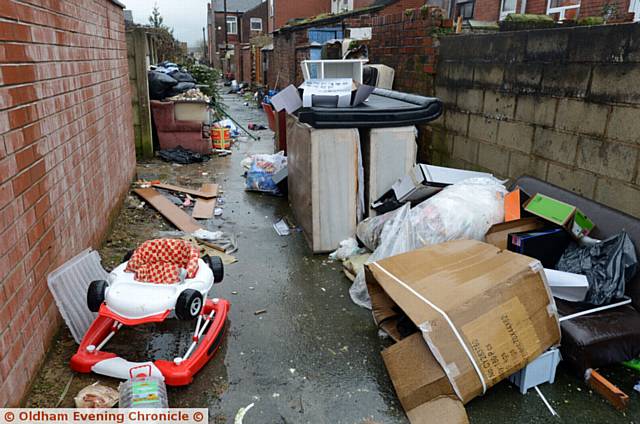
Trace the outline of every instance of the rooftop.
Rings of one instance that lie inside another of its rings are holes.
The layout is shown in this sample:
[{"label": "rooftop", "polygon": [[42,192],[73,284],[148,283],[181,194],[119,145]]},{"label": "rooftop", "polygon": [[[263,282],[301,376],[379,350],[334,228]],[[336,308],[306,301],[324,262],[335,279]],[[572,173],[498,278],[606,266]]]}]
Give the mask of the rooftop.
[{"label": "rooftop", "polygon": [[[264,1],[261,0],[226,0],[226,8],[228,12],[245,12],[255,7]],[[212,0],[212,7],[214,11],[219,12],[224,11],[224,0]]]}]

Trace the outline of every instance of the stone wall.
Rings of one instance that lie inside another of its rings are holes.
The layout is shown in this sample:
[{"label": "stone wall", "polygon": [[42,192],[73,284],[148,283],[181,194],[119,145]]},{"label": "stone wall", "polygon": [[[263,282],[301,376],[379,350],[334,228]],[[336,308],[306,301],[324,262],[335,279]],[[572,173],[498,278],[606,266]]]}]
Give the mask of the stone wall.
[{"label": "stone wall", "polygon": [[120,6],[109,0],[42,1],[38,0],[3,0],[0,9],[0,161],[0,407],[18,405],[36,372],[61,321],[57,308],[47,287],[47,275],[66,261],[89,247],[98,245],[127,190],[135,170],[135,155],[123,12]]},{"label": "stone wall", "polygon": [[640,150],[640,26],[636,24],[614,25],[443,37],[440,44],[435,92],[445,103],[445,114],[427,131],[428,158],[432,163],[490,171],[501,177],[517,177],[524,174],[535,176],[636,216],[640,218],[640,176],[638,171]]}]

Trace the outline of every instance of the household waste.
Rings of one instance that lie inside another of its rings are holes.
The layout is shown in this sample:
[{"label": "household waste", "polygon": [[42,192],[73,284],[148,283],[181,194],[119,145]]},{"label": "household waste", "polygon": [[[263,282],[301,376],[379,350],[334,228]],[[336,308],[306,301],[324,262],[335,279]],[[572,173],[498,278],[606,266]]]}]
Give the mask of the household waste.
[{"label": "household waste", "polygon": [[[486,233],[492,225],[502,222],[504,217],[504,195],[508,192],[500,181],[492,177],[468,179],[445,188],[440,192],[412,208],[407,203],[399,209],[388,213],[391,217],[376,219],[377,225],[372,225],[372,221],[365,220],[359,226],[358,237],[362,241],[367,240],[367,247],[375,249],[369,259],[368,263],[423,247],[451,240],[466,239],[483,240]],[[364,277],[364,272],[360,270],[349,291],[352,301],[362,307],[372,308]],[[369,232],[365,231],[365,227],[369,227]],[[379,236],[373,233],[379,232]]]}]

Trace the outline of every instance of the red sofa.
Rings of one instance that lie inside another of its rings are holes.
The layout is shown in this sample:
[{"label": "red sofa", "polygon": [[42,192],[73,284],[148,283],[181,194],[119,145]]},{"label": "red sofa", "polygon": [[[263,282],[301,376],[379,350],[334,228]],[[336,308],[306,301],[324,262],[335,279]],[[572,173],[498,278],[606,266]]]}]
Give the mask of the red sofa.
[{"label": "red sofa", "polygon": [[211,150],[211,142],[210,138],[203,138],[203,132],[202,123],[193,121],[180,121],[175,119],[175,113],[174,102],[166,101],[151,100],[151,109],[155,126],[157,132],[160,149],[169,149],[181,146],[186,149],[203,154],[209,154]]}]

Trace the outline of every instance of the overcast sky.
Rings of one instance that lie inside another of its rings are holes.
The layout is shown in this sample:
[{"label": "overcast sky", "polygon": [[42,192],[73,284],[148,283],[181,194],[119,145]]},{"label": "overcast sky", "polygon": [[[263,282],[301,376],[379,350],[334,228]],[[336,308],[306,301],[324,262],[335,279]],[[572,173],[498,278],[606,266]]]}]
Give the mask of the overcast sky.
[{"label": "overcast sky", "polygon": [[132,10],[134,23],[147,24],[153,8],[156,3],[164,20],[164,24],[170,27],[174,28],[174,36],[181,41],[186,41],[191,46],[197,46],[202,37],[202,28],[206,26],[207,14],[207,0],[120,0],[128,9]]}]

